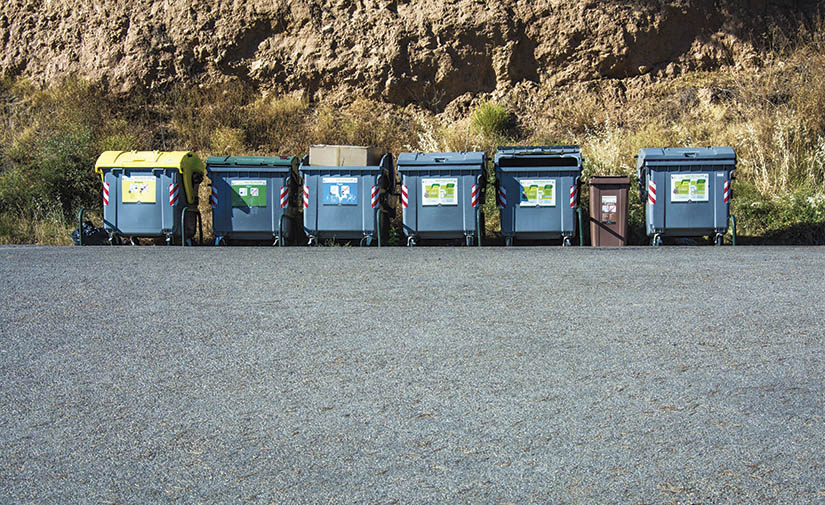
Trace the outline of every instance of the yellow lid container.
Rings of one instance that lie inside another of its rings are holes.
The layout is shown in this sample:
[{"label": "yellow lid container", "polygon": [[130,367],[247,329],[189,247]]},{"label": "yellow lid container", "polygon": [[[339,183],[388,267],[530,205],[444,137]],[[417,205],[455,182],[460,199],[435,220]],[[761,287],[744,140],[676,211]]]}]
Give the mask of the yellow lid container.
[{"label": "yellow lid container", "polygon": [[192,175],[196,173],[205,174],[205,166],[202,160],[191,152],[183,151],[162,152],[158,151],[105,151],[99,157],[95,165],[95,171],[103,178],[105,168],[168,168],[177,169],[183,176],[184,187],[188,204],[194,204],[196,195]]}]

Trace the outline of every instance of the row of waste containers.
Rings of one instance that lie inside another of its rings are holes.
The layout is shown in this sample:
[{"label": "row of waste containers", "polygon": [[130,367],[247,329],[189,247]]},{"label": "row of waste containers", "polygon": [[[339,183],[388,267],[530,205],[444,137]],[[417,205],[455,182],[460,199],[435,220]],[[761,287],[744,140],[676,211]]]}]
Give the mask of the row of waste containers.
[{"label": "row of waste containers", "polygon": [[[112,240],[135,237],[164,237],[167,242],[189,243],[201,225],[196,192],[206,173],[210,177],[213,230],[216,245],[232,240],[268,240],[280,245],[301,243],[304,235],[312,245],[328,239],[355,240],[364,245],[385,243],[396,198],[400,198],[403,232],[409,246],[422,240],[447,239],[480,245],[485,222],[481,204],[485,199],[487,156],[484,152],[440,153],[400,153],[394,165],[392,155],[369,147],[315,145],[306,157],[212,156],[204,163],[191,152],[103,152],[94,167],[102,181],[104,227]],[[684,237],[711,236],[719,245],[728,229],[731,178],[737,159],[731,147],[700,148],[644,148],[636,155],[640,194],[645,204],[646,232],[655,246],[666,236]],[[582,157],[578,145],[498,147],[494,158],[496,199],[500,210],[501,233],[508,246],[517,240],[560,240],[567,246],[577,235],[581,241],[582,214],[579,203]],[[627,232],[628,177],[591,177],[591,237],[594,245],[624,245]]]}]

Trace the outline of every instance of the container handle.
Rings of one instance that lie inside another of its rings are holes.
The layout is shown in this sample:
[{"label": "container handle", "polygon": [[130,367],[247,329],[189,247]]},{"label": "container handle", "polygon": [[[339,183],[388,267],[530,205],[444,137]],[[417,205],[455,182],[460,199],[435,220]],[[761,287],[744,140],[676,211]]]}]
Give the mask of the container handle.
[{"label": "container handle", "polygon": [[[476,224],[477,244],[478,248],[482,246],[482,237],[483,231],[481,228],[481,211],[483,203],[482,198],[485,192],[481,183],[484,173],[482,170],[482,174],[478,175],[476,179],[476,183],[479,188],[479,202],[476,208]],[[486,178],[484,180],[486,183]]]},{"label": "container handle", "polygon": [[578,226],[579,242],[579,246],[582,247],[583,245],[583,229],[582,220],[583,222],[582,214],[583,214],[581,206],[577,206],[576,210],[578,218]]},{"label": "container handle", "polygon": [[78,246],[83,246],[83,218],[85,210],[82,206],[79,210],[78,215],[78,224],[79,242]]},{"label": "container handle", "polygon": [[292,217],[284,213],[282,213],[279,219],[277,239],[278,247],[284,247],[283,242],[283,225],[285,217],[292,220]]},{"label": "container handle", "polygon": [[186,246],[186,236],[185,219],[187,212],[193,212],[196,214],[198,223],[199,239],[196,245],[201,245],[203,240],[202,219],[200,211],[193,207],[185,206],[182,211],[181,216],[181,246],[184,247]]}]

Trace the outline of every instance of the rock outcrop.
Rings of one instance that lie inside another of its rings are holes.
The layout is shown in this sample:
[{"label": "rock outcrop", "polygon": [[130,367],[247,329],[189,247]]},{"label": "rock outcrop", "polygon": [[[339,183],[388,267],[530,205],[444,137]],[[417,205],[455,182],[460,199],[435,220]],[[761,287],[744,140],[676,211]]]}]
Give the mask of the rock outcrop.
[{"label": "rock outcrop", "polygon": [[72,73],[101,83],[114,92],[153,90],[182,82],[209,83],[235,78],[265,90],[306,94],[311,99],[359,95],[398,104],[416,103],[439,110],[462,95],[505,91],[521,85],[543,88],[598,79],[623,79],[644,74],[667,75],[728,65],[746,67],[759,64],[759,53],[753,41],[773,21],[792,29],[792,22],[812,13],[819,2],[808,0],[364,0],[93,0],[82,2],[61,0],[8,0],[0,10],[0,73],[26,76],[43,84]]}]

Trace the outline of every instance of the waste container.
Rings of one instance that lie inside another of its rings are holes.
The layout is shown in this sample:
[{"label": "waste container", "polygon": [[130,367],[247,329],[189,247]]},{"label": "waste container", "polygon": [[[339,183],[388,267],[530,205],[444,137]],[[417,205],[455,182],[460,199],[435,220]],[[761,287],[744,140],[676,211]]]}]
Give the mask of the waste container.
[{"label": "waste container", "polygon": [[409,246],[415,245],[419,239],[463,239],[468,246],[475,242],[480,246],[483,229],[483,217],[481,209],[485,191],[487,158],[485,152],[448,152],[444,153],[400,153],[397,162],[401,188],[403,230]]},{"label": "waste container", "polygon": [[[123,237],[163,237],[169,245],[174,239],[185,243],[194,235],[196,218],[200,224],[200,214],[197,208],[197,185],[202,181],[205,168],[203,162],[191,152],[179,151],[171,152],[149,151],[106,151],[99,156],[94,169],[101,177],[103,188],[103,212],[104,226],[113,241]],[[182,220],[187,221],[182,228]]]},{"label": "waste container", "polygon": [[514,239],[540,240],[561,239],[564,246],[570,245],[571,238],[576,236],[577,218],[580,238],[581,234],[581,215],[578,206],[579,184],[582,167],[582,159],[579,145],[552,145],[548,146],[503,146],[498,148],[495,155],[496,188],[501,219],[501,231],[507,246],[512,245]]},{"label": "waste container", "polygon": [[298,236],[300,223],[298,158],[291,156],[262,157],[258,156],[235,157],[231,156],[212,156],[207,159],[206,169],[212,183],[211,204],[213,211],[213,230],[216,246],[232,239],[247,240],[272,240],[274,245],[282,246],[286,243],[294,243]]},{"label": "waste container", "polygon": [[[361,146],[311,146],[309,155],[302,160],[299,171],[303,181],[302,197],[304,230],[309,239],[309,244],[319,244],[319,240],[358,240],[361,245],[369,245],[376,239],[379,246],[386,240],[389,224],[389,217],[393,211],[390,199],[394,178],[392,154],[383,154],[379,159],[375,150]],[[331,163],[348,163],[348,165],[335,165]]]},{"label": "waste container", "polygon": [[627,238],[627,225],[628,193],[630,182],[629,176],[594,176],[589,179],[590,191],[590,233],[592,246],[625,246]]},{"label": "waste container", "polygon": [[711,236],[716,245],[721,245],[730,219],[729,205],[731,196],[730,183],[736,163],[736,156],[732,147],[709,147],[705,148],[642,148],[636,156],[641,198],[645,205],[646,231],[653,245],[661,245],[663,237],[688,237]]}]

